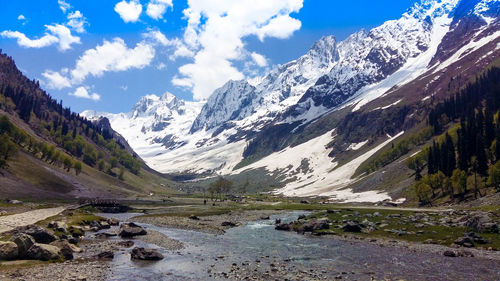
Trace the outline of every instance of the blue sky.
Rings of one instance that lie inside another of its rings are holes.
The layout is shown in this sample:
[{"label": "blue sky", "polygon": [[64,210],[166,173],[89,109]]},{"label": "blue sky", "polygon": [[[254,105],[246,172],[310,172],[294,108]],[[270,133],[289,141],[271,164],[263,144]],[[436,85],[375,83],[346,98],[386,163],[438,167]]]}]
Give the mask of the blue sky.
[{"label": "blue sky", "polygon": [[44,89],[77,112],[87,109],[111,112],[126,112],[143,96],[149,94],[161,94],[168,91],[181,98],[188,100],[207,98],[214,89],[230,79],[247,78],[264,73],[275,65],[285,63],[304,54],[313,43],[323,35],[334,35],[339,41],[362,28],[369,29],[379,25],[387,20],[396,19],[417,1],[413,0],[282,0],[278,1],[260,0],[78,0],[15,0],[1,6],[0,13],[0,48],[15,59],[18,66],[29,78],[39,79]]}]

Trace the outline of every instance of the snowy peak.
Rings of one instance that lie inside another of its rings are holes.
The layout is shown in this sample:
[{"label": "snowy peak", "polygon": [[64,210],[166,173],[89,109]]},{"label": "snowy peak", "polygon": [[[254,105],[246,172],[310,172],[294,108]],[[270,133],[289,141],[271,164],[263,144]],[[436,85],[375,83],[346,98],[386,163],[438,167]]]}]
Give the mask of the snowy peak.
[{"label": "snowy peak", "polygon": [[248,109],[247,105],[250,104],[254,97],[255,87],[251,85],[246,81],[242,80],[238,81],[233,81],[231,80],[213,93],[204,106],[199,116],[195,120],[191,129],[191,132],[195,132],[204,129],[210,130],[220,125],[229,120],[237,120],[249,116],[252,112],[244,109]]},{"label": "snowy peak", "polygon": [[[214,91],[191,128],[192,133],[204,129],[209,130],[222,125],[233,127],[236,120],[241,127],[251,127],[257,123],[261,125],[297,102],[307,89],[313,85],[319,77],[328,72],[334,65],[338,59],[337,43],[334,36],[325,36],[316,42],[305,55],[293,61],[275,68],[257,83],[243,80],[239,81],[230,81],[220,88]],[[252,119],[244,120],[251,116]]]}]

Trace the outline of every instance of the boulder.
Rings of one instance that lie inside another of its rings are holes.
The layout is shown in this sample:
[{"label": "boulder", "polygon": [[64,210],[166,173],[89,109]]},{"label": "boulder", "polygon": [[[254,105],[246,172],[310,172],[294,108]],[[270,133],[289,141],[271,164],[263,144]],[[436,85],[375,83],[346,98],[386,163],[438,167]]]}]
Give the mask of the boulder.
[{"label": "boulder", "polygon": [[101,221],[100,224],[102,229],[109,229],[111,226],[108,222],[104,221]]},{"label": "boulder", "polygon": [[144,260],[160,260],[164,258],[162,254],[157,251],[153,249],[149,249],[136,247],[132,250],[131,254],[131,258],[133,259]]},{"label": "boulder", "polygon": [[17,234],[16,234],[10,238],[10,241],[15,243],[17,245],[18,249],[18,254],[20,258],[25,258],[29,249],[35,242],[35,241],[32,236],[23,233],[19,233]]},{"label": "boulder", "polygon": [[19,254],[18,250],[18,246],[14,242],[10,241],[6,242],[0,242],[0,260],[12,260],[18,258]]},{"label": "boulder", "polygon": [[461,237],[455,240],[454,243],[461,246],[466,247],[473,247],[474,245],[474,243],[473,238],[467,236],[465,237]]},{"label": "boulder", "polygon": [[445,250],[447,251],[444,251],[443,255],[449,257],[456,257],[458,256],[456,252],[449,250]]},{"label": "boulder", "polygon": [[327,221],[325,220],[314,220],[307,222],[300,226],[298,232],[302,233],[307,232],[313,232],[315,231],[329,229],[329,225]]},{"label": "boulder", "polygon": [[467,219],[465,222],[465,226],[479,232],[483,231],[490,227],[493,222],[488,213],[482,212],[476,212],[467,217]]},{"label": "boulder", "polygon": [[119,220],[114,218],[109,218],[107,221],[108,224],[112,226],[118,226],[119,224]]},{"label": "boulder", "polygon": [[221,226],[230,227],[235,227],[236,225],[236,223],[228,221],[224,221],[226,222],[222,222],[221,225]]},{"label": "boulder", "polygon": [[142,235],[146,235],[147,233],[147,231],[143,228],[133,223],[130,223],[126,224],[122,224],[120,227],[119,237],[132,237]]},{"label": "boulder", "polygon": [[83,252],[83,250],[75,245],[66,240],[57,240],[49,244],[55,246],[61,249],[68,249],[73,253],[79,253]]},{"label": "boulder", "polygon": [[279,223],[281,224],[277,224],[275,227],[276,230],[285,231],[290,231],[291,229],[291,228],[290,224],[284,223]]},{"label": "boulder", "polygon": [[27,253],[27,258],[36,260],[40,260],[45,261],[58,259],[61,255],[61,251],[58,247],[51,245],[35,243],[33,246],[31,246]]},{"label": "boulder", "polygon": [[106,251],[102,252],[97,255],[96,254],[96,258],[100,259],[111,260],[114,258],[114,253],[110,251]]},{"label": "boulder", "polygon": [[48,244],[56,240],[57,238],[52,231],[43,228],[35,225],[30,225],[21,230],[21,232],[31,236],[33,237],[36,243]]},{"label": "boulder", "polygon": [[126,248],[130,248],[130,247],[134,246],[134,242],[132,241],[121,241],[117,243],[118,245]]},{"label": "boulder", "polygon": [[86,234],[81,226],[70,226],[69,229],[69,231],[73,237],[82,237]]},{"label": "boulder", "polygon": [[198,219],[200,218],[195,215],[191,215],[190,214],[189,219],[194,220],[200,220]]},{"label": "boulder", "polygon": [[264,215],[259,218],[262,220],[269,220],[270,218],[270,216],[268,215]]},{"label": "boulder", "polygon": [[354,221],[349,221],[341,228],[346,232],[361,232],[362,230],[362,228],[359,223],[353,222]]}]

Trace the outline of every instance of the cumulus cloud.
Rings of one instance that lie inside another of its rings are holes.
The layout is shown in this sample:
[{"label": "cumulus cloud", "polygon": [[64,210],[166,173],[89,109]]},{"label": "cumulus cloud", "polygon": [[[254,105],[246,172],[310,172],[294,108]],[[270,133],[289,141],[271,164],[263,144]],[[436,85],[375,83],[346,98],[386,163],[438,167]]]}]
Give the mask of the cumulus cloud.
[{"label": "cumulus cloud", "polygon": [[[297,12],[302,8],[303,0],[284,0],[280,1],[258,0],[188,0],[188,8],[183,11],[188,23],[185,30],[182,43],[177,48],[178,55],[186,55],[190,52],[193,56],[193,62],[179,67],[179,74],[172,81],[175,85],[189,88],[193,93],[193,97],[198,100],[205,99],[217,88],[221,86],[230,79],[235,80],[246,78],[244,74],[233,65],[233,61],[248,59],[248,53],[242,40],[248,36],[257,36],[261,41],[268,37],[281,38],[288,38],[301,27],[301,22],[291,17],[291,13]],[[261,67],[267,65],[266,59],[257,53],[250,58]]]},{"label": "cumulus cloud", "polygon": [[7,38],[17,39],[17,42],[19,46],[27,48],[40,48],[52,45],[58,42],[58,38],[52,35],[47,33],[42,37],[38,39],[31,39],[29,38],[24,34],[20,32],[7,30],[8,31],[3,31],[0,35]]},{"label": "cumulus cloud", "polygon": [[68,87],[67,84],[57,83],[57,80],[62,81],[60,75],[73,85],[81,84],[88,76],[100,77],[106,72],[114,72],[125,71],[131,69],[141,69],[150,64],[156,54],[153,46],[144,42],[140,42],[133,48],[128,48],[125,43],[121,38],[116,38],[112,41],[104,40],[103,44],[96,47],[96,48],[85,51],[81,57],[76,62],[75,68],[71,70],[63,70],[59,73],[48,70],[42,75],[48,80],[47,85],[59,85],[62,87]]},{"label": "cumulus cloud", "polygon": [[64,0],[58,0],[58,2],[59,6],[63,13],[66,13],[67,11],[67,10],[71,9],[71,5],[69,4]]},{"label": "cumulus cloud", "polygon": [[20,14],[17,19],[20,20],[25,20],[26,19],[24,15]]},{"label": "cumulus cloud", "polygon": [[100,95],[99,95],[96,93],[94,93],[90,94],[86,88],[82,86],[76,89],[74,93],[69,93],[69,95],[74,96],[78,98],[90,99],[96,101],[100,100]]},{"label": "cumulus cloud", "polygon": [[27,48],[40,48],[58,44],[58,50],[64,51],[70,49],[72,44],[77,44],[81,43],[79,37],[72,35],[70,30],[65,26],[58,24],[53,25],[46,25],[47,33],[46,31],[45,35],[37,39],[30,39],[24,34],[20,32],[7,30],[0,33],[1,37],[16,39],[19,46]]},{"label": "cumulus cloud", "polygon": [[85,32],[85,27],[84,27],[87,23],[86,19],[81,12],[77,10],[77,11],[68,14],[68,20],[67,25],[77,32],[81,33]]},{"label": "cumulus cloud", "polygon": [[258,66],[263,67],[267,66],[267,59],[262,55],[252,51],[251,56],[253,60]]},{"label": "cumulus cloud", "polygon": [[147,15],[156,20],[161,19],[165,13],[168,7],[172,7],[173,9],[173,5],[172,0],[152,0],[148,3],[147,8],[147,12],[146,10]]},{"label": "cumulus cloud", "polygon": [[64,76],[57,72],[51,71],[47,71],[43,73],[42,74],[42,75],[45,79],[48,87],[51,89],[57,89],[59,90],[64,88],[71,87],[71,84],[68,78],[64,77]]},{"label": "cumulus cloud", "polygon": [[128,2],[124,0],[115,5],[114,9],[120,16],[125,23],[138,21],[139,17],[142,12],[142,6],[138,0],[132,0]]}]

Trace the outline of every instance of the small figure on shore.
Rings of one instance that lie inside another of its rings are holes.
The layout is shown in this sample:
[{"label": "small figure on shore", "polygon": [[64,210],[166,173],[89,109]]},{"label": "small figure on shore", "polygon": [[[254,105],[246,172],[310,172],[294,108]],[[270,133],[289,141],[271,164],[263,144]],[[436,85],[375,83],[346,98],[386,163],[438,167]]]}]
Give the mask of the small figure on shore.
[{"label": "small figure on shore", "polygon": [[207,203],[207,200],[205,198],[204,200],[204,205],[208,204]]}]

